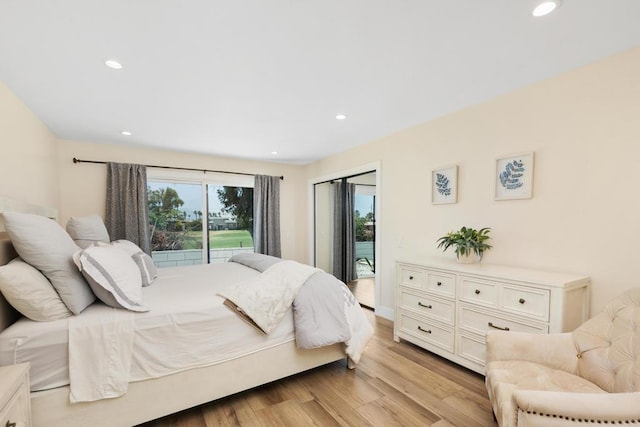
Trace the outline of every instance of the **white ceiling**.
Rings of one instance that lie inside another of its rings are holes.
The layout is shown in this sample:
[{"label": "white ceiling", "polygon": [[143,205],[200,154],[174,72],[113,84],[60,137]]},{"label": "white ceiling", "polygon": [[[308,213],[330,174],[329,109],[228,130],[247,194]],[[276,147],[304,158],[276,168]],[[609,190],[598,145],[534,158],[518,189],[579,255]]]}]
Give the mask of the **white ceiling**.
[{"label": "white ceiling", "polygon": [[[542,18],[532,18],[531,11],[537,0],[42,0],[0,0],[0,77],[59,138],[138,145],[245,158],[294,163],[306,163],[513,90],[607,56],[640,45],[640,0],[565,0],[557,12]],[[103,66],[106,59],[118,59],[125,67],[118,71]],[[337,113],[348,114],[347,120],[336,121]],[[120,130],[131,130],[133,136],[120,136]]]}]

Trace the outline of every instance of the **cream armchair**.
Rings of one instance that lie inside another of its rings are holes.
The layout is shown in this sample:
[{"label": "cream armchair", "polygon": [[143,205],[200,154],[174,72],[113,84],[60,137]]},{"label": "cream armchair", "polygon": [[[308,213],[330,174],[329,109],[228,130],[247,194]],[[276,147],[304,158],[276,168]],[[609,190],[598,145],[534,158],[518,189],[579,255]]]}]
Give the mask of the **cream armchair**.
[{"label": "cream armchair", "polygon": [[571,333],[545,335],[497,331],[490,331],[487,335],[487,351],[486,386],[498,424],[502,427],[521,426],[554,426],[598,424],[625,424],[640,425],[640,287],[626,292],[608,303],[601,313],[586,322]]}]

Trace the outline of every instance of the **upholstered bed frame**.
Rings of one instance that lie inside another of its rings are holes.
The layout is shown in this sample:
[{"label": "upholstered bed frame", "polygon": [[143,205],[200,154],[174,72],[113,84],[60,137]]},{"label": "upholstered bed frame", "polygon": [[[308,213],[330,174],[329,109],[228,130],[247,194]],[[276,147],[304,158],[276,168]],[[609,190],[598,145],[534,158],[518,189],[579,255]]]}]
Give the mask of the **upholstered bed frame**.
[{"label": "upholstered bed frame", "polygon": [[[307,370],[335,361],[346,358],[343,345],[339,344],[312,350],[298,350],[294,341],[239,358],[213,365],[189,370],[159,378],[131,383],[127,392],[123,397],[86,403],[69,403],[69,386],[31,393],[31,402],[33,426],[63,425],[68,426],[130,426],[151,420]],[[18,319],[19,315],[0,294],[0,332]],[[0,265],[4,265],[17,255],[0,223]],[[0,212],[7,209],[6,199],[0,199]],[[53,216],[56,210],[45,210],[47,216]]]}]

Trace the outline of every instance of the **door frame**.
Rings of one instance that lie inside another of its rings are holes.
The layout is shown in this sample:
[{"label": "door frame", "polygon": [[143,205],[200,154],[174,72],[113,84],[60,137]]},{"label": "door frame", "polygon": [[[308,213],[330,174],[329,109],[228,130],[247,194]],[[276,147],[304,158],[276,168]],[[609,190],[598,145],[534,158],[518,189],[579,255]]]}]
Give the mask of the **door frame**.
[{"label": "door frame", "polygon": [[381,249],[381,234],[378,229],[382,219],[381,200],[381,182],[382,174],[380,161],[376,161],[358,166],[353,168],[337,171],[313,178],[309,179],[308,184],[308,234],[310,237],[308,243],[308,259],[310,264],[315,265],[315,249],[316,245],[315,226],[315,198],[314,185],[327,181],[370,172],[376,172],[376,187],[375,202],[376,220],[375,229],[376,238],[375,243],[376,261],[376,269],[374,277],[375,291],[375,304],[374,311],[377,312],[381,299],[381,287],[380,268],[377,268],[382,264],[380,259]]}]

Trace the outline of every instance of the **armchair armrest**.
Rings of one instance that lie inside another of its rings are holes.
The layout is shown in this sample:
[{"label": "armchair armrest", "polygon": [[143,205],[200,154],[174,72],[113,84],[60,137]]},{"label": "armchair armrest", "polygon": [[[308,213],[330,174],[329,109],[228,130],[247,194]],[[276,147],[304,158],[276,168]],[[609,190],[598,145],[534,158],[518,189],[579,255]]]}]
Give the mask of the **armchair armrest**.
[{"label": "armchair armrest", "polygon": [[540,334],[516,332],[488,331],[486,336],[487,354],[487,365],[493,361],[501,361],[514,360],[534,362],[571,373],[577,373],[577,352],[571,333],[549,334]]},{"label": "armchair armrest", "polygon": [[512,395],[513,404],[518,426],[532,426],[537,425],[554,426],[571,425],[589,423],[604,423],[614,424],[631,422],[640,423],[640,392],[622,393],[579,393],[524,390],[515,390]]}]

